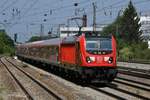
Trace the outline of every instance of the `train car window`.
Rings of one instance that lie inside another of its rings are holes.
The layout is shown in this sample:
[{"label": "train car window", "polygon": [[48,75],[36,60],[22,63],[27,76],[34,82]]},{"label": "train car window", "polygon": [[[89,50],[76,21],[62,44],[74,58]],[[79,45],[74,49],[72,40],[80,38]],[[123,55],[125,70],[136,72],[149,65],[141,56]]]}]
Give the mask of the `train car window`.
[{"label": "train car window", "polygon": [[49,58],[50,54],[50,49],[51,51],[50,46],[48,46],[47,49],[47,60]]},{"label": "train car window", "polygon": [[35,47],[33,47],[32,50],[32,55],[35,55]]},{"label": "train car window", "polygon": [[56,47],[52,46],[51,51],[51,55],[54,55],[55,53],[55,48]]},{"label": "train car window", "polygon": [[41,58],[45,57],[44,56],[44,49],[45,48],[41,47],[41,53],[40,51],[41,55]]},{"label": "train car window", "polygon": [[46,60],[47,57],[48,49],[47,45],[45,48],[44,46],[44,57]]},{"label": "train car window", "polygon": [[39,56],[40,48],[38,46],[37,49],[36,56],[38,57]]},{"label": "train car window", "polygon": [[33,56],[33,47],[31,47],[30,50],[31,56]]},{"label": "train car window", "polygon": [[40,58],[42,53],[41,52],[42,50],[40,46],[39,48],[39,56]]}]

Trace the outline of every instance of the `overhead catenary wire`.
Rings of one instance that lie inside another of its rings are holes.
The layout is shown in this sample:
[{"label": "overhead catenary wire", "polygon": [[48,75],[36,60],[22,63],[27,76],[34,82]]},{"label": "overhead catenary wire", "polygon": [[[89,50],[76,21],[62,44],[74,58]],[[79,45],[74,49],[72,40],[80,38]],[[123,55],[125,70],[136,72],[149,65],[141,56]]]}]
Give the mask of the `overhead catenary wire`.
[{"label": "overhead catenary wire", "polygon": [[[25,7],[27,7],[28,3],[29,4],[31,3],[29,2],[24,2],[22,7],[20,9],[23,11],[21,12],[25,12],[22,10],[26,10]],[[28,5],[30,6],[32,5]],[[36,1],[35,0],[35,2],[36,2]]]},{"label": "overhead catenary wire", "polygon": [[31,10],[36,4],[39,0],[34,0],[26,10],[25,10],[23,15],[21,16],[25,16],[28,12],[32,11]]},{"label": "overhead catenary wire", "polygon": [[[68,5],[61,7],[52,9],[55,10],[53,11],[63,9],[68,7],[75,6],[73,5]],[[77,4],[82,3],[86,3],[88,1],[86,0],[80,2]],[[26,17],[24,13],[23,17],[22,15],[20,19],[24,18],[25,17],[26,19],[27,15]],[[13,25],[17,24],[19,22],[15,22]],[[35,17],[35,12],[34,15]],[[32,5],[31,7],[33,7]],[[37,0],[37,1],[38,1],[39,0]],[[35,3],[34,2],[34,4],[35,4]],[[48,12],[48,11],[47,10],[47,12]],[[40,14],[41,14],[41,13],[40,12]]]},{"label": "overhead catenary wire", "polygon": [[[67,5],[62,7],[56,8],[52,9],[54,10],[60,10],[60,8],[63,9],[73,6],[74,5]],[[83,2],[83,4],[87,3],[87,0],[85,0],[80,2],[77,4],[82,4]],[[34,13],[33,15],[35,16],[37,14]],[[27,16],[24,16],[25,19]],[[38,13],[41,14],[41,13],[42,12]],[[23,18],[22,16],[21,19]]]},{"label": "overhead catenary wire", "polygon": [[[112,6],[116,4],[123,3],[121,2],[123,1],[125,0],[120,0],[122,1],[120,2],[117,2],[113,4],[108,6],[108,8],[110,6]],[[105,7],[103,8],[106,8],[107,6]],[[54,19],[53,16],[52,19]],[[51,19],[50,17],[49,19]],[[85,2],[85,1],[84,0],[84,2]],[[83,3],[83,2],[82,1],[82,3]],[[65,8],[65,7],[64,6],[64,8]],[[56,9],[56,8],[55,7],[55,9]],[[58,9],[58,8],[57,7],[57,9]],[[40,14],[41,14],[41,13],[40,12]],[[91,13],[90,12],[90,14],[91,14]],[[35,17],[35,14],[34,15]],[[27,16],[26,15],[26,17],[27,17]],[[67,15],[67,17],[68,17],[68,16]],[[71,16],[70,15],[70,17],[71,17]],[[57,17],[56,16],[56,18],[57,18]],[[59,18],[59,17],[58,16],[58,18]]]},{"label": "overhead catenary wire", "polygon": [[[97,12],[102,12],[104,7],[106,9],[115,9],[119,7],[127,6],[127,4],[118,5],[124,2],[123,1],[123,0],[119,1],[117,1],[117,2],[107,6],[104,6],[103,8],[97,9],[96,13]],[[140,4],[146,2],[150,2],[148,0],[147,1],[143,1],[133,2],[135,4]],[[52,20],[53,19],[57,18],[55,19],[59,18],[58,19],[61,17],[56,17],[54,18],[53,16]],[[90,11],[88,15],[91,15]],[[68,17],[63,17],[65,18],[69,17],[67,16]],[[50,17],[49,19],[51,19]],[[122,2],[121,3],[121,1],[122,1]],[[119,4],[119,2],[120,2],[120,3]],[[117,5],[119,6],[116,6]],[[40,22],[40,21],[39,20],[39,22]]]},{"label": "overhead catenary wire", "polygon": [[15,4],[16,4],[18,0],[14,0],[16,1],[11,2],[8,6],[1,10],[0,13],[5,12],[3,11],[7,10]]},{"label": "overhead catenary wire", "polygon": [[[34,5],[40,0],[34,0],[30,5],[25,11],[24,13],[20,18],[20,19],[16,20],[19,21],[21,18],[22,17],[24,17],[26,13],[27,14],[30,10],[31,12],[32,7],[36,6]],[[16,22],[12,24],[12,26],[18,23]]]},{"label": "overhead catenary wire", "polygon": [[[25,9],[25,8],[29,2],[27,2],[25,1],[20,9],[20,15],[22,11],[23,13],[23,9]],[[9,19],[9,22],[12,22],[10,21],[15,20],[15,15],[13,16]]]},{"label": "overhead catenary wire", "polygon": [[[51,11],[49,10],[46,11],[42,12],[44,11],[35,13],[28,15],[24,16],[24,18],[25,18],[35,15],[33,16],[40,15],[42,14],[40,13],[45,13]],[[66,5],[66,6],[55,8],[54,7],[53,11],[58,10],[67,9],[65,8],[73,7],[73,5]],[[83,1],[78,4],[82,3],[86,3],[85,2],[87,3],[87,0]],[[118,4],[119,4],[119,2],[115,3]],[[115,5],[113,4],[114,5],[109,5],[111,6]],[[90,15],[92,13],[91,11]],[[125,0],[120,0],[123,1]],[[105,6],[105,8],[106,8],[106,7]],[[23,18],[22,17],[22,19],[23,19]]]},{"label": "overhead catenary wire", "polygon": [[[121,7],[125,5],[119,5],[119,6],[112,7],[112,5],[111,5],[111,8],[118,8],[118,7]],[[55,19],[55,18],[57,19],[57,18],[65,18],[65,17],[53,17],[49,19]],[[141,3],[141,2],[136,2],[136,3]],[[110,9],[110,8],[107,8],[107,9]],[[70,17],[72,17],[70,16]],[[117,4],[117,3],[116,4]],[[113,4],[114,5],[114,4]],[[109,7],[109,6],[108,7]],[[105,7],[106,8],[106,7]],[[68,17],[68,16],[67,16]]]},{"label": "overhead catenary wire", "polygon": [[[31,18],[30,16],[28,18],[27,16],[33,13],[33,9],[35,6],[30,10],[31,11],[24,15],[24,17],[20,18],[24,20],[18,20],[18,22],[16,18],[17,24],[18,24],[19,23],[20,25],[20,23],[25,24],[32,23],[33,21],[38,23],[37,24],[41,23],[42,21],[43,20],[37,18],[39,17],[39,18],[41,17],[37,15],[39,14],[36,15],[38,16],[34,15],[35,14],[31,15],[32,16],[36,16],[35,18]],[[52,23],[55,24],[55,22],[51,22],[51,18],[53,20],[58,20],[56,23],[60,22],[60,23],[68,18],[70,17],[68,16],[72,17],[72,15],[65,14],[67,15],[65,16],[53,16],[55,17],[51,16],[49,17],[48,15],[47,18],[48,16],[47,21],[43,23],[46,23],[44,24],[51,25]],[[110,4],[109,3],[108,8],[105,8],[107,13],[109,13],[108,10],[112,10],[113,16],[113,17],[115,16],[114,12],[116,11],[116,13],[118,8],[118,10],[126,7],[127,7],[127,4],[121,3],[123,4],[119,3],[121,4],[117,4],[111,7],[110,5],[112,4]],[[103,14],[105,17],[104,12],[103,10],[98,11],[98,10],[104,8],[100,6],[101,7],[98,7],[97,11],[96,11],[99,17],[99,18],[100,19],[101,17],[100,16]],[[85,10],[87,10],[86,12],[91,13],[87,15],[92,15],[92,12],[89,11],[92,10],[90,4],[88,7],[88,5],[84,8],[88,8]],[[138,1],[140,3],[137,3],[137,1],[136,2],[137,4],[141,4],[145,2],[146,3],[150,1],[150,0],[142,0]],[[97,21],[100,22],[102,21],[103,24],[103,22],[107,21],[108,23],[110,21],[105,20],[105,21],[103,21],[103,19]],[[61,11],[60,11],[59,9],[55,11],[59,11],[56,13],[59,14],[63,11]],[[16,24],[13,24],[15,21],[16,20],[12,20],[12,24],[13,27],[13,25],[15,26]],[[65,10],[67,9],[68,11],[71,7],[70,8],[66,8],[60,10]],[[41,13],[41,15],[45,15],[43,14],[42,13],[44,13],[45,12],[41,12]],[[118,2],[117,0],[111,3]],[[104,5],[104,7],[107,7],[107,5]],[[27,9],[25,8],[23,11],[24,11]],[[85,4],[82,5],[85,6]],[[110,16],[108,15],[107,15],[108,17]],[[111,20],[113,20],[112,17]],[[134,1],[133,4],[135,3]],[[113,10],[116,9],[115,11]],[[25,12],[20,12],[23,13]],[[27,20],[28,22],[25,21]],[[105,0],[107,1],[109,0]],[[141,10],[140,12],[142,12]],[[87,1],[88,3],[88,0]],[[5,5],[6,7],[6,4]],[[103,13],[100,13],[101,12]]]},{"label": "overhead catenary wire", "polygon": [[[33,16],[37,15],[41,15],[43,13],[49,13],[51,10],[53,12],[58,11],[72,7],[74,7],[74,4],[69,4],[64,6],[55,8],[49,8],[48,10],[40,11],[42,12],[37,12],[24,16],[25,17],[29,17],[35,15]],[[83,4],[85,4],[89,2],[86,0],[79,2],[78,5]]]},{"label": "overhead catenary wire", "polygon": [[[107,9],[105,8],[109,9],[113,9],[112,8],[112,6],[118,4],[120,2],[117,2],[113,4],[100,9],[98,10],[97,11],[97,12],[101,12],[104,8]],[[133,2],[134,5],[135,3],[135,5],[147,2],[150,2],[150,0],[143,0],[145,1],[141,1]],[[113,7],[113,8],[122,7],[120,6],[124,7],[122,6],[127,6],[127,4],[123,5],[122,5],[115,7]],[[121,0],[120,3],[123,3],[121,2],[125,0]]]},{"label": "overhead catenary wire", "polygon": [[[103,7],[104,8],[99,9],[96,11],[97,13],[102,11],[104,9],[112,9],[125,6],[128,4],[123,5],[125,4],[117,6],[115,5],[117,5],[121,3],[123,3],[124,0],[122,0],[120,1],[107,6]],[[149,2],[147,1],[137,1],[139,2],[134,2],[134,4],[138,4],[146,2]],[[116,6],[117,7],[112,7],[115,6]],[[40,14],[41,14],[41,13],[40,12]],[[90,12],[90,14],[91,14],[91,13]],[[34,15],[35,17],[35,14]],[[26,15],[26,17],[27,17],[27,16]]]},{"label": "overhead catenary wire", "polygon": [[6,5],[9,0],[5,0],[0,6],[2,10],[3,8],[5,5],[5,3]]},{"label": "overhead catenary wire", "polygon": [[[26,21],[21,21],[16,23],[19,24],[27,24],[34,23],[38,24],[39,22],[39,24],[43,23],[44,24],[50,24],[49,21],[50,23],[52,19],[54,21],[58,19],[66,19],[74,17],[72,16],[74,15],[70,16],[71,15],[67,16],[69,15],[65,16],[60,16],[56,17],[48,18],[46,22],[42,23],[44,22],[42,20],[38,20]],[[49,20],[50,18],[51,20]]]}]

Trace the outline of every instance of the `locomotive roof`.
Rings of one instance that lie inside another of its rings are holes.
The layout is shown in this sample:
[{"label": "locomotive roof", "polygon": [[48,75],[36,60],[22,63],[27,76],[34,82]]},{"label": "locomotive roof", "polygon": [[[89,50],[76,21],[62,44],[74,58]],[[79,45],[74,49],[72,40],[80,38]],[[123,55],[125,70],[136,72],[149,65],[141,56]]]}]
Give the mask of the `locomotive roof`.
[{"label": "locomotive roof", "polygon": [[61,43],[62,39],[60,38],[53,38],[55,39],[51,39],[38,41],[27,43],[21,44],[24,46],[42,46],[55,45],[59,45]]}]

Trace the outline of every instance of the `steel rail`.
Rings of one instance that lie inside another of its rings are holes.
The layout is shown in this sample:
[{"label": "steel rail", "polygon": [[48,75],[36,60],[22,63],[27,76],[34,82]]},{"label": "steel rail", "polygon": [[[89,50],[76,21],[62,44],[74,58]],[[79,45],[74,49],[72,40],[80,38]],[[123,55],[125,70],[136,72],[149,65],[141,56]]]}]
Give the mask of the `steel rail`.
[{"label": "steel rail", "polygon": [[62,100],[62,98],[54,93],[54,92],[49,89],[45,86],[38,80],[36,79],[31,75],[20,68],[13,63],[7,59],[4,59],[11,64],[16,68],[27,76],[33,81],[36,83],[46,91],[53,96],[58,100]]},{"label": "steel rail", "polygon": [[128,83],[122,82],[118,80],[114,80],[114,82],[122,84],[136,88],[146,91],[150,91],[150,89],[139,86]]},{"label": "steel rail", "polygon": [[0,59],[0,62],[3,64],[7,71],[8,71],[15,81],[20,87],[23,91],[29,100],[34,100],[32,96],[30,94],[26,89],[20,82],[13,74],[9,69],[5,63]]},{"label": "steel rail", "polygon": [[89,86],[89,87],[97,91],[105,94],[119,100],[126,100],[126,99],[122,97],[109,92],[103,90],[98,88],[99,87],[96,87],[92,85]]},{"label": "steel rail", "polygon": [[129,75],[141,78],[150,79],[150,75],[146,74],[139,73],[137,72],[133,72],[129,71],[121,70],[118,69],[118,73],[122,74]]},{"label": "steel rail", "polygon": [[150,98],[139,95],[128,91],[117,87],[114,87],[113,84],[107,84],[108,87],[112,89],[117,90],[119,91],[130,95],[144,100],[149,100]]},{"label": "steel rail", "polygon": [[150,75],[150,69],[148,70],[142,69],[132,68],[128,67],[118,66],[118,69],[122,69],[130,71],[134,71],[137,72],[135,71],[148,74],[149,73]]},{"label": "steel rail", "polygon": [[117,79],[123,80],[135,83],[139,84],[150,87],[150,84],[145,83],[132,80],[126,78],[118,77],[117,78]]}]

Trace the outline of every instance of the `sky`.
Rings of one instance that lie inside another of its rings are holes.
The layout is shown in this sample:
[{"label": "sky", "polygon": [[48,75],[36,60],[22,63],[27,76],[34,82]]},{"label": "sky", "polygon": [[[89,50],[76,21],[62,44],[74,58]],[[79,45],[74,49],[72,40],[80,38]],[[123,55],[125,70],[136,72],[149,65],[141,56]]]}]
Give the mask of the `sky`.
[{"label": "sky", "polygon": [[[0,0],[0,29],[4,28],[7,32],[7,34],[13,38],[14,34],[17,33],[18,35],[18,41],[20,42],[24,42],[28,40],[31,36],[40,35],[40,31],[41,23],[44,27],[44,35],[47,35],[48,31],[51,31],[56,34],[58,29],[59,24],[63,25],[67,25],[67,19],[75,17],[80,17],[84,14],[87,14],[88,22],[88,26],[92,26],[93,18],[93,8],[92,3],[95,3],[96,7],[96,24],[99,26],[103,24],[109,24],[114,21],[117,16],[119,11],[121,15],[122,13],[127,6],[129,2],[129,0]],[[139,15],[143,15],[147,14],[150,15],[150,0],[131,0],[136,8]],[[69,26],[76,26],[78,25],[74,22],[76,21],[71,21]],[[81,24],[81,20],[78,20],[78,23]],[[77,4],[77,6],[74,5]]]}]

